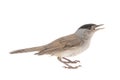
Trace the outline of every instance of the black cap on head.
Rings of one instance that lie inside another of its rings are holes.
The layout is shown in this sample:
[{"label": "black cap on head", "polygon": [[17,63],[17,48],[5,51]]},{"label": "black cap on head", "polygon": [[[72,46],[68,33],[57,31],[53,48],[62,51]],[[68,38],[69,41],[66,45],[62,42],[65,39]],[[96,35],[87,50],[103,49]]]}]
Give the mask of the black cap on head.
[{"label": "black cap on head", "polygon": [[92,26],[97,25],[95,24],[86,24],[82,26],[78,29],[89,29],[90,30]]}]

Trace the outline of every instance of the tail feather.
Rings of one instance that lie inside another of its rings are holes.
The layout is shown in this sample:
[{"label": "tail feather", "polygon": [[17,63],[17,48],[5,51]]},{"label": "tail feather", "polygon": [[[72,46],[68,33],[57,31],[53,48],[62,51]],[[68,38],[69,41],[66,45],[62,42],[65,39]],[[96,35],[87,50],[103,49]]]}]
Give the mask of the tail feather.
[{"label": "tail feather", "polygon": [[45,46],[38,46],[40,47],[35,47],[23,49],[17,50],[10,52],[10,54],[20,53],[31,52],[36,51],[40,51],[45,48],[43,47]]}]

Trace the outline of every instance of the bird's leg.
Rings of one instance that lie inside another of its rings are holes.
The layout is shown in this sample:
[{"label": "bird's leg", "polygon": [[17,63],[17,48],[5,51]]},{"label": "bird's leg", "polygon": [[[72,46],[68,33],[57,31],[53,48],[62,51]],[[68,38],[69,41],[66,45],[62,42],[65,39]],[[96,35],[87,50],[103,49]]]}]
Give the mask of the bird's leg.
[{"label": "bird's leg", "polygon": [[[63,67],[66,68],[71,69],[75,69],[79,67],[81,66],[79,65],[74,67],[68,64],[68,62],[62,61],[62,60],[59,56],[57,59],[61,62],[65,64],[66,66]],[[70,60],[69,59],[69,61],[70,61]],[[72,63],[73,63],[73,62],[72,61]]]},{"label": "bird's leg", "polygon": [[62,58],[68,61],[65,63],[76,63],[81,61],[77,60],[72,61],[64,57]]}]

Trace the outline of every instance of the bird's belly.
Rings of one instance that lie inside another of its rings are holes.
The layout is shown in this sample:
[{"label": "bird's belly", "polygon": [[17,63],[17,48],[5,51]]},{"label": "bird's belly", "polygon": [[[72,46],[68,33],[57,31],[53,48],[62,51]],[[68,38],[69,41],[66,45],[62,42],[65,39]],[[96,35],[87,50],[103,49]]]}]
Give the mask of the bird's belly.
[{"label": "bird's belly", "polygon": [[71,50],[67,50],[65,51],[60,53],[60,56],[63,57],[69,57],[74,56],[81,53],[81,49],[77,48],[75,48]]},{"label": "bird's belly", "polygon": [[77,47],[75,47],[71,49],[67,50],[57,53],[56,57],[57,56],[62,57],[67,57],[76,56],[76,55],[81,53],[86,50],[89,46],[89,42],[86,42],[86,43]]}]

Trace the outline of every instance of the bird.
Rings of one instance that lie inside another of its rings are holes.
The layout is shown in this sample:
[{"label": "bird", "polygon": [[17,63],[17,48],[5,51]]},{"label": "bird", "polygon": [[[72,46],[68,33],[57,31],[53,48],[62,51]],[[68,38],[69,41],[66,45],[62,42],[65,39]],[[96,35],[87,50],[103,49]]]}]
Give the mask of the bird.
[{"label": "bird", "polygon": [[79,65],[73,66],[69,64],[73,64],[80,63],[80,61],[78,60],[71,60],[65,57],[70,57],[75,56],[82,53],[89,48],[89,47],[91,40],[92,37],[95,32],[104,28],[99,27],[104,25],[103,24],[99,24],[99,25],[91,23],[88,24],[85,24],[81,26],[73,33],[69,35],[61,37],[47,44],[40,46],[29,48],[21,49],[10,52],[10,54],[21,53],[32,52],[36,51],[38,52],[34,54],[37,55],[43,55],[47,54],[52,56],[56,56],[59,61],[65,65],[64,68],[71,69],[76,69],[82,65]]}]

